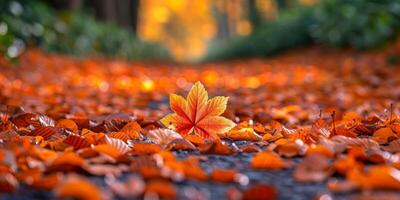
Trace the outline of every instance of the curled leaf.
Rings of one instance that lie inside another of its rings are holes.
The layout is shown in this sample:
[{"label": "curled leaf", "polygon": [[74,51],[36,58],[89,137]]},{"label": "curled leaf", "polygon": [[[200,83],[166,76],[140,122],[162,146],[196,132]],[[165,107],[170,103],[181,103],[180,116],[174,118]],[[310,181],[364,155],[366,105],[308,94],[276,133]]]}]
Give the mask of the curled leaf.
[{"label": "curled leaf", "polygon": [[204,154],[215,154],[226,155],[230,155],[238,152],[239,151],[237,147],[235,146],[228,146],[230,145],[226,142],[220,140],[216,140],[205,144],[200,145],[199,148],[200,152]]},{"label": "curled leaf", "polygon": [[242,140],[253,141],[257,141],[261,140],[262,137],[255,132],[253,128],[242,128],[238,129],[234,128],[235,129],[232,129],[224,135],[226,136],[224,137],[234,140]]},{"label": "curled leaf", "polygon": [[119,139],[114,138],[110,138],[106,136],[105,140],[106,142],[106,144],[108,144],[119,150],[120,153],[123,154],[127,153],[131,148],[123,141]]},{"label": "curled leaf", "polygon": [[164,145],[166,145],[172,142],[173,140],[178,139],[182,139],[182,136],[176,132],[172,130],[168,129],[157,129],[149,131],[148,132],[146,135],[150,140],[157,144]]}]

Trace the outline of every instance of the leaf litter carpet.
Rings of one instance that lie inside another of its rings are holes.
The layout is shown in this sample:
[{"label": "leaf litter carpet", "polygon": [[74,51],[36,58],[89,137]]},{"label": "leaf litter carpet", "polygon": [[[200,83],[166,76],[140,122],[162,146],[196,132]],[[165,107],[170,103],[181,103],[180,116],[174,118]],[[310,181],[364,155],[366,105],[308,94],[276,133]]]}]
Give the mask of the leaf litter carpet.
[{"label": "leaf litter carpet", "polygon": [[400,65],[388,62],[388,52],[358,53],[347,51],[328,51],[315,48],[285,54],[267,59],[239,60],[198,65],[153,63],[135,63],[99,58],[76,59],[65,56],[45,54],[36,50],[29,50],[15,66],[4,60],[0,61],[0,190],[3,199],[44,199],[65,198],[90,199],[325,199],[400,199],[400,123],[398,102],[400,95]]}]

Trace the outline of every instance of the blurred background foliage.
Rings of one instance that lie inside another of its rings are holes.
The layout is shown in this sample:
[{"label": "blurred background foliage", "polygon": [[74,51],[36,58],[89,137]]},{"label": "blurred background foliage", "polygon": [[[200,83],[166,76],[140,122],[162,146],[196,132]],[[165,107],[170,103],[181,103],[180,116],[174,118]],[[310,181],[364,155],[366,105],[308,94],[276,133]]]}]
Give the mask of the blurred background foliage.
[{"label": "blurred background foliage", "polygon": [[242,57],[261,56],[271,55],[285,49],[314,44],[317,44],[329,47],[349,47],[362,50],[382,47],[398,37],[400,29],[400,0],[321,0],[317,2],[312,2],[292,4],[286,4],[277,14],[273,20],[266,20],[247,36],[232,38],[226,41],[221,41],[211,45],[209,50],[206,56],[206,60],[212,60]]},{"label": "blurred background foliage", "polygon": [[17,58],[27,47],[36,46],[46,51],[67,53],[80,56],[91,55],[99,55],[116,56],[131,59],[173,59],[179,61],[204,61],[243,57],[266,56],[291,48],[315,44],[330,47],[349,47],[362,50],[382,47],[397,38],[400,28],[400,0],[231,0],[204,0],[200,1],[182,0],[72,0],[0,0],[0,50],[7,58]]},{"label": "blurred background foliage", "polygon": [[133,31],[124,29],[112,22],[102,22],[95,19],[93,15],[88,14],[80,10],[59,10],[52,7],[51,1],[4,0],[2,0],[0,6],[0,50],[8,58],[12,59],[18,57],[29,46],[36,46],[48,52],[59,52],[81,56],[102,54],[108,56],[116,56],[131,59],[167,59],[169,56],[167,49],[160,45],[140,40]]}]

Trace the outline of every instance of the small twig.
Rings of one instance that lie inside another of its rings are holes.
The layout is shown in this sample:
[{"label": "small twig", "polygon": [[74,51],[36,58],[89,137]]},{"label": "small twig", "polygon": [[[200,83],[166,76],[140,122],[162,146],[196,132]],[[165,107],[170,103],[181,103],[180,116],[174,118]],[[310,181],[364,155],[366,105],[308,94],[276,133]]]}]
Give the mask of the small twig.
[{"label": "small twig", "polygon": [[391,103],[390,106],[390,111],[389,124],[393,123],[392,122],[393,117],[392,119],[393,116],[393,103]]},{"label": "small twig", "polygon": [[336,135],[336,125],[335,116],[335,112],[334,110],[331,114],[332,121],[333,131],[334,135]]}]

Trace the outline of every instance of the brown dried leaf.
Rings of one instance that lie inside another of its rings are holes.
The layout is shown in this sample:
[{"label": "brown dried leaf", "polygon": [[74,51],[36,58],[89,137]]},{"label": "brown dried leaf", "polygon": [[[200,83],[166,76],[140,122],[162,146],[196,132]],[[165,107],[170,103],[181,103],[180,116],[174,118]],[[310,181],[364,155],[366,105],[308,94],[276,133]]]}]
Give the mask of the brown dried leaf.
[{"label": "brown dried leaf", "polygon": [[325,180],[332,174],[333,170],[329,161],[325,156],[318,154],[312,154],[307,156],[303,159],[303,160],[296,168],[293,175],[295,179],[296,180],[302,182],[320,182]]}]

